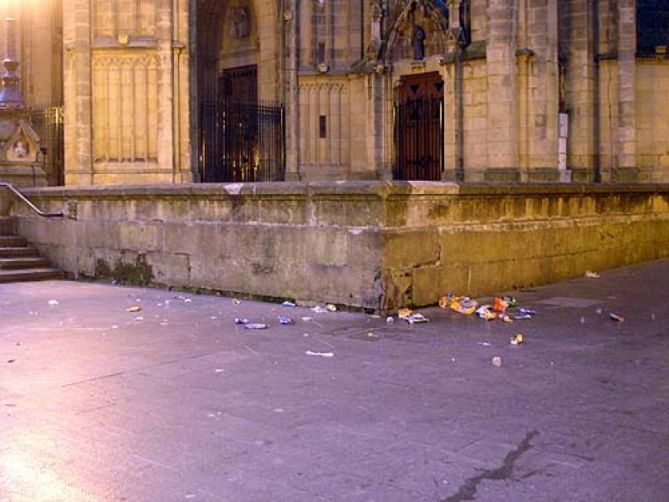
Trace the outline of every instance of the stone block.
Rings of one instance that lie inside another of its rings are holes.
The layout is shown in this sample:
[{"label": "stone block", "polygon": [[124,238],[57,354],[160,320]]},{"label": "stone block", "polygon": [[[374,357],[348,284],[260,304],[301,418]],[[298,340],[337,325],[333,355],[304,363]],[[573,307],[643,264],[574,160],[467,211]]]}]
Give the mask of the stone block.
[{"label": "stone block", "polygon": [[426,229],[422,230],[386,232],[384,237],[383,250],[384,268],[391,269],[398,269],[409,268],[431,264],[435,264],[439,262],[441,257],[441,251],[439,241],[439,235],[437,229]]}]

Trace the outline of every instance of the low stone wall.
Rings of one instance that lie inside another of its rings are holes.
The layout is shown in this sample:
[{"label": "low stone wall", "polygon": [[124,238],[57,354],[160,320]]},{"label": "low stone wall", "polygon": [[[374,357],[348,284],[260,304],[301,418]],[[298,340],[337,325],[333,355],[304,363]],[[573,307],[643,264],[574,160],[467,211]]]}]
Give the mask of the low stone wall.
[{"label": "low stone wall", "polygon": [[432,304],[447,291],[480,295],[540,284],[583,274],[586,269],[599,270],[669,256],[669,185],[618,186],[586,185],[514,186],[482,186],[413,182],[305,183],[109,187],[24,190],[25,194],[44,210],[59,211],[66,207],[69,217],[62,220],[41,219],[16,202],[9,210],[18,217],[18,231],[73,277],[107,277],[130,283],[213,290],[251,296],[333,303],[358,308],[381,310]]}]

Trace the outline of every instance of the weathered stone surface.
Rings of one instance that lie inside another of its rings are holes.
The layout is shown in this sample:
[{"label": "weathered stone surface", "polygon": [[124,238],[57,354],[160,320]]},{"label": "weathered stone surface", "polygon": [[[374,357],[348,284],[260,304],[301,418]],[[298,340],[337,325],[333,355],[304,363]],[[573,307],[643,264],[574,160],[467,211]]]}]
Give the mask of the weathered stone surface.
[{"label": "weathered stone surface", "polygon": [[[365,309],[392,309],[402,306],[434,304],[445,292],[479,295],[550,282],[582,274],[587,269],[599,270],[669,256],[669,188],[665,185],[623,186],[589,186],[573,185],[498,187],[435,183],[415,186],[404,183],[371,182],[343,188],[336,184],[296,184],[294,199],[284,184],[266,185],[258,193],[253,186],[232,189],[229,185],[200,186],[29,190],[28,194],[42,209],[62,208],[65,201],[76,201],[79,209],[78,220],[40,219],[20,204],[11,206],[20,233],[39,248],[42,253],[72,276],[98,276],[136,283],[217,290],[255,296],[329,302]],[[259,222],[251,212],[227,212],[233,206],[263,207],[264,215]],[[363,204],[371,210],[347,225],[341,214],[352,214]],[[294,214],[313,215],[305,221],[283,214],[281,201],[298,210]],[[335,191],[339,197],[335,204],[322,204]],[[227,215],[219,220],[211,219],[214,214]],[[376,221],[371,213],[384,214]]]}]

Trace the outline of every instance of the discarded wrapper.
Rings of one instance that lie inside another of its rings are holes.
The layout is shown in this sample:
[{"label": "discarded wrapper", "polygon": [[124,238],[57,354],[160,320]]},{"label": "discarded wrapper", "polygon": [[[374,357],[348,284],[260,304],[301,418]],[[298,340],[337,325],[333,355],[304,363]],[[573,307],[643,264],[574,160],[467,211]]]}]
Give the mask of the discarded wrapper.
[{"label": "discarded wrapper", "polygon": [[412,315],[412,310],[407,308],[403,308],[398,310],[398,317],[401,319],[405,319]]},{"label": "discarded wrapper", "polygon": [[126,309],[127,312],[138,312],[142,310],[142,307],[139,305],[134,305]]},{"label": "discarded wrapper", "polygon": [[493,311],[499,313],[504,313],[509,306],[509,303],[505,300],[504,299],[499,297],[495,297],[494,299],[493,306]]},{"label": "discarded wrapper", "polygon": [[392,323],[394,322],[394,318],[392,316],[388,316],[386,319],[386,323]]},{"label": "discarded wrapper", "polygon": [[589,270],[585,272],[585,277],[590,278],[598,278],[601,276],[597,273]]},{"label": "discarded wrapper", "polygon": [[238,325],[246,325],[250,323],[251,322],[247,319],[243,318],[235,318],[234,322]]},{"label": "discarded wrapper", "polygon": [[479,303],[466,296],[460,297],[456,297],[449,294],[449,295],[441,297],[439,300],[439,306],[442,308],[449,308],[456,312],[471,316],[476,310]]},{"label": "discarded wrapper", "polygon": [[497,314],[493,312],[492,313],[491,306],[489,305],[485,305],[480,307],[476,310],[477,315],[481,318],[487,321],[493,320],[497,318]]},{"label": "discarded wrapper", "polygon": [[244,325],[245,329],[259,330],[268,328],[268,324],[258,323],[249,323]]},{"label": "discarded wrapper", "polygon": [[337,307],[333,304],[327,304],[326,307],[327,311],[331,312],[335,312],[337,311]]},{"label": "discarded wrapper", "polygon": [[334,357],[334,353],[330,352],[314,352],[309,350],[305,352],[306,355],[311,356],[315,356],[319,357],[330,358]]},{"label": "discarded wrapper", "polygon": [[502,363],[502,360],[500,356],[496,356],[492,358],[492,362],[493,366],[497,367],[501,367]]},{"label": "discarded wrapper", "polygon": [[293,302],[287,300],[280,304],[284,307],[288,308],[292,308],[296,307],[296,304]]},{"label": "discarded wrapper", "polygon": [[619,322],[621,323],[625,321],[625,318],[622,316],[618,314],[614,313],[610,313],[609,315],[611,319],[617,322]]},{"label": "discarded wrapper", "polygon": [[523,343],[524,343],[524,336],[521,334],[516,334],[515,336],[511,337],[510,343],[513,345],[519,345]]}]

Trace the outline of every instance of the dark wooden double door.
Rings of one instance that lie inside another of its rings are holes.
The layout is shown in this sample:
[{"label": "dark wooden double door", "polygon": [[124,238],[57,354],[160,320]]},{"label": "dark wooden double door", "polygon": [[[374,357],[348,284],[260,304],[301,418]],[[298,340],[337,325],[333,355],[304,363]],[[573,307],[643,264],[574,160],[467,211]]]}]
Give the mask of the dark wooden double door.
[{"label": "dark wooden double door", "polygon": [[443,165],[444,131],[443,81],[438,71],[402,77],[397,91],[395,109],[395,127],[396,159],[395,178],[401,180],[441,180]]}]

